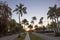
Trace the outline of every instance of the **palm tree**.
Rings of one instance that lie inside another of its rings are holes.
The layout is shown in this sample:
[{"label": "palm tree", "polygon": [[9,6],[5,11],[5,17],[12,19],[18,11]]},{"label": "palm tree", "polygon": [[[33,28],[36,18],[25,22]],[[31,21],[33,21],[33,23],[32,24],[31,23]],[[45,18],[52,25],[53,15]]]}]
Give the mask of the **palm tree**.
[{"label": "palm tree", "polygon": [[[23,4],[20,4],[15,6],[18,7],[12,12],[15,12],[16,11],[18,15],[19,13],[19,24],[21,24],[20,21],[20,14],[22,18],[23,13],[26,14],[27,13],[26,10],[26,6],[25,8]],[[20,33],[19,36],[20,38]]]},{"label": "palm tree", "polygon": [[12,12],[15,12],[16,11],[18,15],[19,13],[19,24],[20,22],[20,14],[22,18],[23,13],[26,14],[27,13],[26,10],[26,6],[25,8],[23,4],[20,4],[15,6],[18,7]]},{"label": "palm tree", "polygon": [[32,16],[32,20],[31,23],[34,24],[34,20],[38,19],[36,17],[35,15],[33,18]]},{"label": "palm tree", "polygon": [[27,26],[29,24],[27,19],[23,19],[25,20],[22,20],[22,24],[24,24],[24,29],[26,24]]},{"label": "palm tree", "polygon": [[34,15],[34,17],[32,17],[32,20],[36,20],[37,19]]},{"label": "palm tree", "polygon": [[41,17],[39,21],[39,24],[42,24],[43,23],[42,19],[43,21],[43,17]]},{"label": "palm tree", "polygon": [[[34,24],[34,21],[37,19],[35,15],[34,17],[32,17],[31,23]],[[34,29],[34,26],[33,27]]]},{"label": "palm tree", "polygon": [[59,30],[58,25],[58,19],[60,16],[60,8],[57,8],[57,5],[54,5],[54,7],[49,7],[49,10],[47,14],[48,16],[48,18],[52,19],[52,22],[54,18],[55,21],[55,23],[57,19],[57,32]]},{"label": "palm tree", "polygon": [[34,24],[34,21],[37,20],[36,16],[35,16],[31,18],[33,19],[32,20],[31,23]]}]

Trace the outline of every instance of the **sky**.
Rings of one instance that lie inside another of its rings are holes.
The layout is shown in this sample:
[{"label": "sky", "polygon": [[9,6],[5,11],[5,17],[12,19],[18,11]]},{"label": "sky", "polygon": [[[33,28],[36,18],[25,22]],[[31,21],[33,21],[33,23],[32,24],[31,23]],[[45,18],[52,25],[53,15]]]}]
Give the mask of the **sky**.
[{"label": "sky", "polygon": [[[47,19],[47,13],[49,9],[49,7],[54,6],[56,3],[57,7],[60,7],[60,0],[0,0],[3,1],[7,1],[7,3],[12,9],[12,11],[16,8],[16,4],[17,5],[20,3],[24,4],[25,7],[27,7],[27,14],[24,14],[21,18],[21,20],[25,19],[25,18],[30,21],[31,21],[33,16],[36,16],[37,17],[37,21],[35,21],[35,24],[38,24],[39,19],[42,17],[44,17],[43,22],[44,26],[45,25],[48,23],[49,23],[50,19]],[[11,12],[13,13],[12,18],[13,19],[14,19],[18,22],[19,22],[18,15],[15,13]]]}]

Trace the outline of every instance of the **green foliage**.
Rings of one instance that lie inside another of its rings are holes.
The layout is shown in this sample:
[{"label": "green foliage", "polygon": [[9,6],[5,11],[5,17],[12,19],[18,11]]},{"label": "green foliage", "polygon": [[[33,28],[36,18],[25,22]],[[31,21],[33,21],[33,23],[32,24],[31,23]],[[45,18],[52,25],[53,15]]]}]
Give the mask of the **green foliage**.
[{"label": "green foliage", "polygon": [[22,20],[22,24],[26,24],[25,25],[28,23],[27,19],[23,19],[25,20]]},{"label": "green foliage", "polygon": [[57,28],[56,22],[52,22],[46,26],[48,26],[48,28]]},{"label": "green foliage", "polygon": [[31,21],[32,24],[34,24],[34,21]]},{"label": "green foliage", "polygon": [[54,5],[54,7],[49,7],[49,10],[47,14],[48,16],[48,18],[53,19],[60,17],[60,8],[57,8],[57,5]]},{"label": "green foliage", "polygon": [[[10,24],[9,20],[10,20],[12,13],[11,12],[11,8],[8,6],[9,5],[4,2],[0,2],[0,11],[1,9],[0,14],[0,34],[2,34],[6,35],[8,32],[8,28]],[[4,12],[3,13],[3,11],[4,11]]]},{"label": "green foliage", "polygon": [[15,20],[13,18],[10,22],[10,27],[12,28],[16,27],[17,24]]},{"label": "green foliage", "polygon": [[16,11],[21,14],[22,17],[22,13],[26,14],[27,13],[26,10],[26,6],[25,8],[23,4],[20,4],[15,6],[18,7],[12,12],[15,12]]},{"label": "green foliage", "polygon": [[20,14],[22,17],[23,13],[26,14],[27,13],[26,10],[26,6],[25,8],[23,4],[18,4],[20,5],[16,5],[16,7],[14,11],[12,12],[15,12],[16,11],[18,15],[19,13],[19,24],[20,22]]},{"label": "green foliage", "polygon": [[42,24],[43,22],[43,17],[41,17],[39,21],[39,24]]},{"label": "green foliage", "polygon": [[34,17],[32,17],[32,20],[36,20],[37,19],[34,15]]},{"label": "green foliage", "polygon": [[30,25],[27,27],[31,29],[30,30],[34,27],[31,25]]},{"label": "green foliage", "polygon": [[34,29],[38,28],[38,25],[33,26],[36,28]]},{"label": "green foliage", "polygon": [[36,17],[35,15],[33,18],[32,16],[32,20],[31,23],[34,24],[34,20],[38,19]]}]

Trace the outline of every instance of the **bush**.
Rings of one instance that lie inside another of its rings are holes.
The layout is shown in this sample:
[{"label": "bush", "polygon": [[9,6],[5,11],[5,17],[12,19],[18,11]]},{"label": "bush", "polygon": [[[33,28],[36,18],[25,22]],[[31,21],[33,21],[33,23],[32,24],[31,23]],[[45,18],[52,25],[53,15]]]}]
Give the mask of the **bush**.
[{"label": "bush", "polygon": [[37,31],[37,33],[53,33],[55,31]]},{"label": "bush", "polygon": [[60,32],[56,32],[55,35],[56,36],[60,36]]}]

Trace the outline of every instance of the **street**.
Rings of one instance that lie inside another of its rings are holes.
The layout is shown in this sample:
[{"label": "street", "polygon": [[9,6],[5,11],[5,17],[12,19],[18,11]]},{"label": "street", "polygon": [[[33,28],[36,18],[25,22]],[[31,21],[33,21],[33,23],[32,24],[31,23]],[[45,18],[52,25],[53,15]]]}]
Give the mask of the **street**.
[{"label": "street", "polygon": [[35,34],[35,35],[40,37],[46,40],[60,40],[60,37],[48,36],[49,35],[42,33],[44,34],[40,33],[35,33],[33,31],[33,34]]}]

